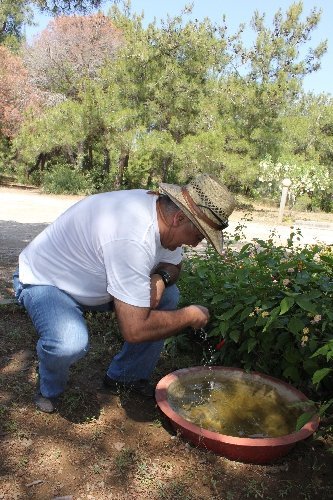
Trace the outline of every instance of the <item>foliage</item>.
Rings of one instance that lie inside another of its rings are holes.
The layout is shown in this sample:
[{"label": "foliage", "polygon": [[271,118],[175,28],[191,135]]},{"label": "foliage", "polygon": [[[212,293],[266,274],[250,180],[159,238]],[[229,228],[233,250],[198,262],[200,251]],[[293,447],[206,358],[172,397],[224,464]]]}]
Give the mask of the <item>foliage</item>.
[{"label": "foliage", "polygon": [[71,0],[33,0],[33,2],[41,11],[45,11],[55,15],[63,14],[67,13],[68,14],[78,12],[88,12],[101,6],[104,0],[75,0],[75,3]]},{"label": "foliage", "polygon": [[0,75],[0,134],[9,138],[13,138],[17,133],[24,119],[24,112],[30,107],[38,105],[39,97],[28,79],[27,72],[20,57],[12,53],[5,46],[0,46],[0,66],[1,70]]},{"label": "foliage", "polygon": [[274,163],[270,157],[268,157],[259,163],[259,175],[258,180],[262,185],[260,191],[267,195],[274,197],[278,200],[281,194],[281,184],[283,179],[288,178],[292,181],[289,192],[294,204],[298,197],[305,194],[311,197],[320,199],[322,195],[326,196],[329,194],[333,197],[333,191],[330,174],[328,168],[323,165],[311,165],[303,163],[286,163],[278,162]]},{"label": "foliage", "polygon": [[[281,155],[284,150],[288,135],[284,133],[286,125],[284,117],[301,92],[302,79],[317,68],[320,60],[327,50],[327,44],[323,42],[313,49],[308,49],[306,45],[320,19],[320,12],[315,7],[306,19],[302,22],[302,2],[291,4],[284,14],[280,8],[274,16],[272,28],[265,24],[265,15],[256,11],[251,21],[253,32],[253,46],[248,48],[244,47],[242,41],[237,39],[230,43],[235,55],[231,62],[234,69],[230,69],[225,77],[221,79],[217,92],[217,107],[222,124],[225,128],[225,142],[222,146],[225,154],[227,174],[234,186],[237,180],[243,190],[254,185],[257,174],[257,163],[268,154],[275,159]],[[288,142],[288,153],[294,145]]]},{"label": "foliage", "polygon": [[[243,246],[239,251],[228,248],[222,259],[209,249],[204,255],[192,255],[186,260],[181,285],[183,304],[198,303],[208,306],[212,319],[207,329],[204,356],[210,363],[231,366],[240,366],[248,370],[256,370],[289,380],[308,390],[330,383],[333,372],[333,339],[332,335],[333,321],[332,305],[333,293],[333,257],[331,248],[318,245],[297,246],[296,240],[302,236],[292,232],[287,246],[275,246],[271,237],[268,241],[255,240]],[[191,344],[191,336],[186,336],[184,341]]]},{"label": "foliage", "polygon": [[[228,32],[226,18],[217,24],[208,19],[187,21],[186,17],[192,7],[185,7],[181,15],[144,26],[143,17],[131,13],[129,2],[124,2],[122,10],[115,4],[108,15],[62,16],[55,18],[24,52],[24,59],[33,90],[38,96],[39,112],[25,112],[12,137],[18,172],[23,170],[19,162],[26,162],[29,174],[34,169],[41,154],[47,157],[48,166],[65,161],[74,168],[86,168],[96,180],[95,189],[113,180],[113,188],[153,186],[162,181],[177,182],[185,180],[195,172],[205,171],[219,175],[232,189],[249,193],[255,189],[260,159],[270,154],[274,161],[287,156],[305,166],[323,164],[332,169],[332,113],[330,100],[300,99],[303,76],[317,69],[327,48],[325,42],[310,48],[311,34],[320,21],[320,11],[314,7],[304,20],[301,2],[292,5],[283,14],[281,9],[275,14],[272,27],[267,26],[264,16],[255,11],[251,24],[253,35],[253,47],[245,47],[242,37],[244,25],[233,34]],[[33,3],[54,12],[56,8],[94,6],[96,2],[37,1]],[[320,204],[329,210],[331,198],[322,196]],[[105,172],[105,183],[101,178],[101,172]],[[311,143],[302,137],[313,138]],[[102,168],[101,153],[104,157]]]},{"label": "foliage", "polygon": [[39,36],[34,40],[30,46],[26,46],[24,52],[24,60],[32,82],[39,88],[56,94],[60,94],[77,99],[83,79],[93,79],[97,77],[98,69],[110,59],[114,58],[115,53],[121,41],[120,32],[114,26],[110,19],[104,15],[99,13],[94,15],[84,16],[60,16],[51,21]]},{"label": "foliage", "polygon": [[59,164],[51,170],[45,173],[42,182],[44,191],[50,193],[59,194],[63,193],[70,194],[79,194],[81,193],[86,194],[91,192],[92,187],[87,179],[82,172],[73,170],[70,166]]},{"label": "foliage", "polygon": [[[321,16],[321,10],[314,6],[304,22],[302,20],[303,2],[293,2],[283,14],[281,7],[274,15],[272,30],[264,25],[265,14],[261,14],[257,11],[253,14],[252,25],[257,35],[252,48],[246,52],[246,61],[251,60],[251,69],[249,75],[250,80],[262,83],[273,82],[282,86],[290,93],[297,91],[302,77],[318,69],[319,60],[327,50],[327,41],[323,41],[316,47],[305,52],[300,48],[311,38],[311,34],[318,24]],[[270,95],[271,101],[274,105],[274,95]]]},{"label": "foliage", "polygon": [[[32,115],[31,120],[27,119],[21,130],[21,134],[17,136],[14,144],[22,153],[23,159],[27,162],[33,162],[41,152],[47,152],[67,147],[68,148],[75,145],[84,140],[82,117],[79,112],[80,108],[80,104],[69,101],[65,101],[57,106],[49,109],[47,113],[43,114],[36,120]],[[53,126],[57,123],[57,127]]]},{"label": "foliage", "polygon": [[77,0],[74,2],[71,0],[1,0],[0,5],[0,44],[4,45],[14,51],[19,51],[19,43],[24,39],[23,29],[25,24],[29,25],[33,24],[33,6],[42,11],[50,13],[54,15],[75,13],[76,12],[82,12],[86,13],[100,6],[104,0]]},{"label": "foliage", "polygon": [[31,24],[32,12],[28,1],[24,0],[1,0],[0,7],[0,44],[14,51],[18,51],[20,41],[23,37],[23,23]]},{"label": "foliage", "polygon": [[[114,8],[111,14],[113,22],[124,34],[124,43],[118,53],[115,63],[106,68],[102,76],[108,86],[106,100],[113,100],[114,107],[111,111],[111,117],[118,118],[110,124],[110,139],[122,145],[118,148],[129,155],[128,169],[123,180],[133,185],[133,179],[139,176],[142,166],[148,179],[157,180],[169,180],[180,174],[180,168],[176,161],[181,151],[183,140],[198,133],[201,129],[206,127],[204,120],[203,103],[212,97],[212,88],[209,82],[211,73],[219,67],[222,71],[227,62],[225,33],[207,19],[203,22],[184,22],[180,15],[169,19],[159,28],[154,21],[145,30],[142,25],[142,18],[135,15],[131,18]],[[128,143],[127,138],[132,136],[132,144]],[[138,155],[139,163],[135,162]]]}]

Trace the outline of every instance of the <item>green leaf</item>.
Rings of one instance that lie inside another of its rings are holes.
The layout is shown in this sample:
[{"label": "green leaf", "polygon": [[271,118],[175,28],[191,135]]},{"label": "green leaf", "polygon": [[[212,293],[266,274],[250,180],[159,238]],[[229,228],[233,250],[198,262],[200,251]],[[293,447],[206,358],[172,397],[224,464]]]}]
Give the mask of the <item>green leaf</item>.
[{"label": "green leaf", "polygon": [[287,296],[280,302],[280,313],[278,314],[282,315],[286,313],[294,304],[295,303],[295,299],[293,297]]},{"label": "green leaf", "polygon": [[242,304],[238,304],[232,309],[227,311],[221,315],[216,317],[222,320],[228,320],[232,318],[234,316],[243,308]]},{"label": "green leaf", "polygon": [[327,316],[330,321],[332,321],[333,319],[333,312],[328,310],[327,309],[326,314]]},{"label": "green leaf", "polygon": [[306,373],[311,377],[313,377],[312,376],[318,367],[318,363],[314,360],[310,358],[308,358],[303,361],[303,367]]},{"label": "green leaf", "polygon": [[225,294],[216,294],[211,301],[211,304],[215,304],[220,302],[224,302],[225,300]]},{"label": "green leaf", "polygon": [[318,347],[318,341],[316,339],[312,338],[308,343],[308,346],[311,353],[315,352]]},{"label": "green leaf", "polygon": [[330,342],[326,344],[320,348],[315,352],[313,353],[311,357],[316,357],[320,355],[325,356],[326,356],[328,352],[332,349],[333,351],[333,341],[330,341]]},{"label": "green leaf", "polygon": [[314,374],[312,378],[312,383],[316,385],[320,383],[322,379],[326,377],[332,370],[331,368],[323,368],[318,370],[314,373]]},{"label": "green leaf", "polygon": [[308,293],[308,298],[312,300],[315,299],[320,298],[322,296],[322,292],[318,290],[314,290],[316,289],[312,290]]},{"label": "green leaf", "polygon": [[321,416],[325,415],[326,410],[333,404],[333,399],[324,404],[321,404],[319,408],[319,415]]},{"label": "green leaf", "polygon": [[242,321],[246,318],[250,316],[248,315],[252,312],[253,308],[249,307],[245,308],[242,312],[240,316],[240,321]]},{"label": "green leaf", "polygon": [[296,432],[300,430],[307,422],[309,422],[313,415],[313,413],[306,412],[306,413],[301,414],[298,418],[296,424]]},{"label": "green leaf", "polygon": [[275,320],[279,315],[280,311],[280,306],[277,306],[272,310],[269,318],[264,328],[263,327],[263,332],[265,332],[268,328]]},{"label": "green leaf", "polygon": [[333,265],[333,256],[325,254],[324,255],[320,255],[320,259],[325,262],[331,265],[332,267]]},{"label": "green leaf", "polygon": [[304,328],[305,324],[304,322],[299,319],[300,318],[293,316],[295,317],[292,317],[287,326],[289,331],[296,335],[297,334]]},{"label": "green leaf", "polygon": [[308,298],[301,296],[299,296],[295,298],[297,304],[304,310],[315,314],[316,312],[316,307]]},{"label": "green leaf", "polygon": [[251,295],[253,296],[248,296],[243,299],[244,304],[254,304],[257,300],[257,296],[255,295]]},{"label": "green leaf", "polygon": [[283,376],[286,378],[290,379],[295,382],[298,382],[300,379],[300,375],[298,370],[295,366],[289,365],[283,372]]},{"label": "green leaf", "polygon": [[223,337],[226,334],[230,327],[230,322],[228,321],[222,321],[219,326],[219,332]]},{"label": "green leaf", "polygon": [[254,348],[257,344],[257,340],[254,338],[250,338],[248,341],[247,348],[247,352],[250,353]]},{"label": "green leaf", "polygon": [[238,330],[235,330],[231,331],[229,335],[230,339],[231,339],[236,343],[238,343],[240,336],[240,332]]},{"label": "green leaf", "polygon": [[244,322],[243,327],[244,334],[246,332],[254,326],[256,322],[256,318],[254,317],[250,317]]},{"label": "green leaf", "polygon": [[298,363],[301,359],[301,355],[298,350],[297,350],[291,346],[289,346],[286,350],[284,354],[284,358],[286,359],[288,363],[293,364],[294,364]]},{"label": "green leaf", "polygon": [[240,257],[241,256],[253,245],[250,243],[248,243],[244,245],[241,249],[239,253]]}]

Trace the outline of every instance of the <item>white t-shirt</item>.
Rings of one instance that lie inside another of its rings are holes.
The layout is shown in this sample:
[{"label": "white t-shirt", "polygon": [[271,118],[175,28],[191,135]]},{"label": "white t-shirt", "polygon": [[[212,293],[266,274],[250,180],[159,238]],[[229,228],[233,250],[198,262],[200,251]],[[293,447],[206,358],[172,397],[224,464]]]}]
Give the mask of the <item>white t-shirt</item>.
[{"label": "white t-shirt", "polygon": [[132,190],[103,193],[89,196],[72,206],[33,240],[19,255],[19,273],[20,281],[25,284],[53,285],[65,291],[83,305],[99,305],[109,302],[112,296],[128,304],[141,307],[150,307],[150,276],[156,265],[160,262],[179,264],[182,258],[182,248],[171,251],[161,246],[156,210],[157,196],[149,194],[144,190]]}]

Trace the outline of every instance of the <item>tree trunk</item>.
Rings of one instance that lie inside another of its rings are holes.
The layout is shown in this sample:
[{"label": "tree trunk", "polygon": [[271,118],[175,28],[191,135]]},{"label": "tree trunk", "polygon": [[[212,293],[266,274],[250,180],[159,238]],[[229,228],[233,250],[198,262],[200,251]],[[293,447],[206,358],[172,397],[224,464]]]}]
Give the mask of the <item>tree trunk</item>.
[{"label": "tree trunk", "polygon": [[115,180],[115,187],[116,189],[120,189],[124,184],[125,173],[128,166],[129,159],[129,155],[128,151],[122,151],[118,162],[118,173]]},{"label": "tree trunk", "polygon": [[93,166],[93,149],[91,144],[89,144],[88,147],[88,170],[92,170]]},{"label": "tree trunk", "polygon": [[168,175],[169,167],[171,163],[171,158],[170,156],[165,158],[164,159],[162,163],[162,173],[161,171],[162,177],[162,182],[167,182],[168,180]]},{"label": "tree trunk", "polygon": [[104,160],[103,163],[103,174],[109,174],[110,170],[110,159],[109,150],[106,148],[104,148],[103,153]]},{"label": "tree trunk", "polygon": [[40,153],[37,158],[35,164],[28,169],[27,173],[27,177],[29,178],[31,174],[39,168],[41,172],[44,170],[47,158],[47,155],[44,153]]}]

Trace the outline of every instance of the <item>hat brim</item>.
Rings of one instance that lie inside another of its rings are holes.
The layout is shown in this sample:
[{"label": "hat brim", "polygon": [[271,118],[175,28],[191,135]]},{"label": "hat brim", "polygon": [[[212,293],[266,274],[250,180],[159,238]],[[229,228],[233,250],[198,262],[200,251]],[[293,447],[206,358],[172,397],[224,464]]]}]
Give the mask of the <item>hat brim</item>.
[{"label": "hat brim", "polygon": [[184,197],[180,186],[172,184],[162,183],[159,186],[162,192],[166,194],[186,215],[213,246],[217,252],[221,255],[223,254],[223,238],[221,230],[216,230],[212,228],[202,220],[196,217],[191,210]]}]

